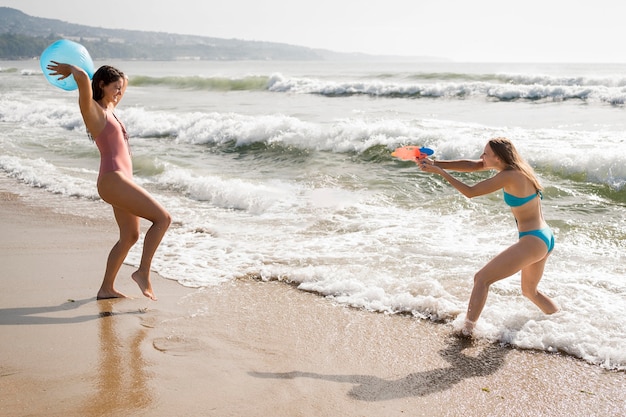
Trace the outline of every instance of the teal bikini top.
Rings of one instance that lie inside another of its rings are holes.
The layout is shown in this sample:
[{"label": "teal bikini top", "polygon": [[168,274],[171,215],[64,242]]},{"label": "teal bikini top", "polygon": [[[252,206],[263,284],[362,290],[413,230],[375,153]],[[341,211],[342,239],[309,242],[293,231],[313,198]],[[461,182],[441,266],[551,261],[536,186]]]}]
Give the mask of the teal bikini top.
[{"label": "teal bikini top", "polygon": [[523,205],[531,201],[538,196],[542,199],[543,197],[541,191],[537,191],[537,192],[526,197],[518,197],[508,193],[503,190],[503,194],[505,203],[511,207],[518,207]]}]

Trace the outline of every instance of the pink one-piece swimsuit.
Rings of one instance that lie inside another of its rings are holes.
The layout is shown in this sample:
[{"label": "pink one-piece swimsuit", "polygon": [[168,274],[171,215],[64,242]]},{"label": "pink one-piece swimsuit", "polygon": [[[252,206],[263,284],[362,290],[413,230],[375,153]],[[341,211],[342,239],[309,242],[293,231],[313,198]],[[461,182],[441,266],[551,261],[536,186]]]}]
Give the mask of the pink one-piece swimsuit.
[{"label": "pink one-piece swimsuit", "polygon": [[96,144],[100,152],[101,157],[98,180],[106,173],[114,171],[120,171],[129,178],[132,178],[133,171],[130,151],[126,131],[123,125],[115,116],[109,118],[109,112],[107,112],[106,125],[99,135],[95,139]]}]

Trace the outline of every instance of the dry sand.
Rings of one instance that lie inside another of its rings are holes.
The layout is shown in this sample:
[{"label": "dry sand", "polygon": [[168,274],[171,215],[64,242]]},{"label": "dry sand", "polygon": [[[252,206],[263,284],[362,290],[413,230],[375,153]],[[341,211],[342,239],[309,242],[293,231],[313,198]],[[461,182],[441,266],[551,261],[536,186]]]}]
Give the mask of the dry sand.
[{"label": "dry sand", "polygon": [[450,325],[427,322],[406,316],[378,314],[335,305],[330,300],[298,290],[285,283],[243,279],[219,286],[193,290],[154,274],[153,285],[159,301],[145,300],[129,276],[134,269],[124,264],[118,280],[118,288],[134,299],[96,301],[95,296],[102,276],[105,258],[116,237],[116,224],[64,215],[30,204],[0,185],[0,416],[12,416],[333,416],[626,416],[626,373],[608,371],[564,355],[518,350],[481,341],[470,341],[452,337]]}]

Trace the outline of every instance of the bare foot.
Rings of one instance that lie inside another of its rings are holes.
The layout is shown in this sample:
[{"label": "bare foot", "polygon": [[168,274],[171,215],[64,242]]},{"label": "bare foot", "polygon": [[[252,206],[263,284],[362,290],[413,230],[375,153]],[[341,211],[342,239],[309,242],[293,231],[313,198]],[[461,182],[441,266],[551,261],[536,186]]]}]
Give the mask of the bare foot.
[{"label": "bare foot", "polygon": [[157,298],[154,294],[151,286],[150,277],[142,275],[139,271],[135,271],[131,276],[133,280],[137,283],[141,290],[144,295],[152,300],[157,300]]},{"label": "bare foot", "polygon": [[128,298],[126,295],[114,289],[110,290],[105,290],[101,288],[98,292],[97,295],[97,300],[101,300],[117,298]]},{"label": "bare foot", "polygon": [[467,319],[466,319],[463,326],[459,331],[459,336],[467,338],[471,338],[472,337],[476,322],[471,321]]}]

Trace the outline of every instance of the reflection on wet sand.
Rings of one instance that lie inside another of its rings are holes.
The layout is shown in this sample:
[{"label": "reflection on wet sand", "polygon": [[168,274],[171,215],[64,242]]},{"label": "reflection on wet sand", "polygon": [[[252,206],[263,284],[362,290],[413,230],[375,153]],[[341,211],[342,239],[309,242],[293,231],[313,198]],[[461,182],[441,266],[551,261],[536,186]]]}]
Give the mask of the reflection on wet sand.
[{"label": "reflection on wet sand", "polygon": [[[83,416],[110,416],[133,410],[142,410],[152,403],[153,397],[148,385],[147,363],[143,357],[141,348],[147,334],[147,329],[138,327],[136,331],[128,333],[128,326],[120,326],[121,321],[128,318],[122,316],[130,313],[115,312],[113,308],[115,304],[124,301],[120,299],[98,300],[99,316],[99,344],[100,348],[96,372],[92,380],[95,390],[85,403]],[[121,327],[125,332],[119,331]]]}]

